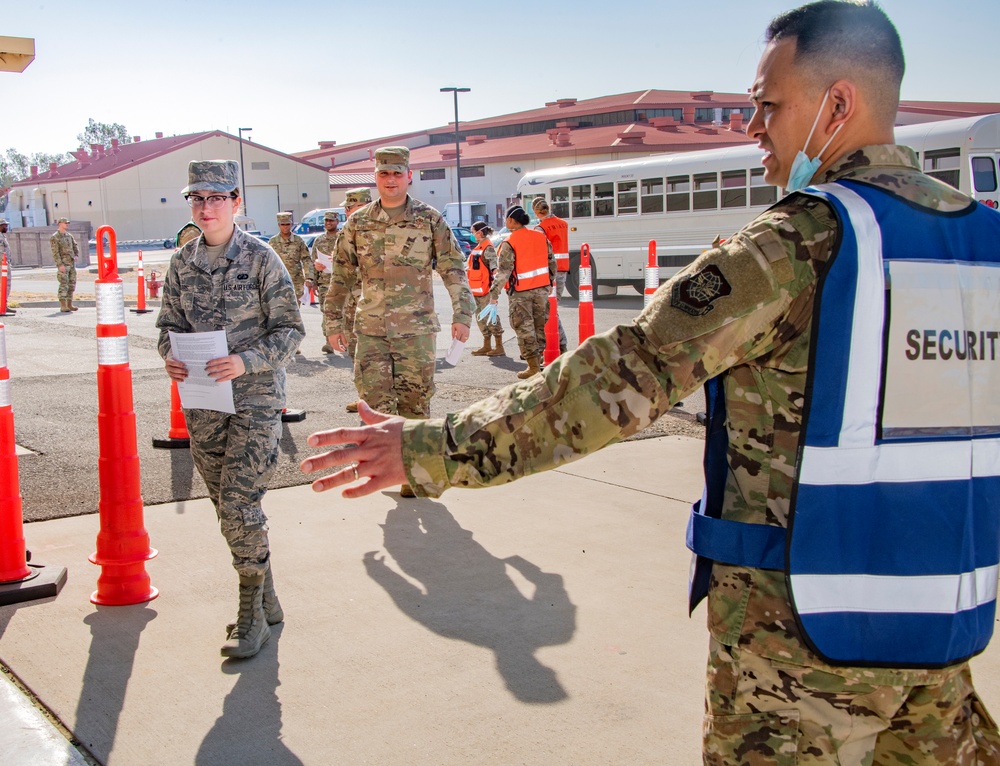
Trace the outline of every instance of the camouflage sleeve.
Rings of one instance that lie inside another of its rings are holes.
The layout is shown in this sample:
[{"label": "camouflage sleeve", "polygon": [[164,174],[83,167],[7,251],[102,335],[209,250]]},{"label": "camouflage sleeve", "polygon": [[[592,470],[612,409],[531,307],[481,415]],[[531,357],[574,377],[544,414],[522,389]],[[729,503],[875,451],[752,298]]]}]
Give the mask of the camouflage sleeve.
[{"label": "camouflage sleeve", "polygon": [[314,282],[316,278],[316,271],[308,248],[303,240],[299,239],[300,258],[305,272],[305,279]]},{"label": "camouflage sleeve", "polygon": [[284,368],[293,360],[295,352],[305,335],[305,329],[301,318],[293,285],[287,271],[276,254],[269,249],[261,269],[260,306],[262,314],[261,328],[263,335],[254,347],[240,352],[239,356],[243,359],[247,373],[256,373]]},{"label": "camouflage sleeve", "polygon": [[432,225],[433,246],[436,257],[436,271],[441,277],[450,295],[453,309],[452,323],[462,324],[471,327],[475,306],[475,301],[469,286],[466,270],[466,259],[455,239],[454,234],[443,217],[439,216]]},{"label": "camouflage sleeve", "polygon": [[349,294],[358,279],[357,271],[358,261],[354,243],[356,230],[355,217],[351,216],[338,236],[332,256],[333,265],[331,279],[323,305],[324,321],[324,331],[326,335],[344,333],[344,309]]},{"label": "camouflage sleeve", "polygon": [[171,258],[161,290],[161,307],[155,324],[160,330],[158,341],[158,351],[162,358],[166,359],[170,357],[170,350],[169,331],[184,333],[192,332],[193,328],[182,311],[180,298],[181,290],[177,271],[178,267],[178,258],[176,254]]},{"label": "camouflage sleeve", "polygon": [[555,282],[557,271],[557,266],[551,243],[548,239],[546,239],[548,262],[548,268],[550,284],[554,284]]},{"label": "camouflage sleeve", "polygon": [[490,289],[489,296],[491,301],[497,301],[514,268],[515,262],[515,255],[513,249],[508,242],[504,241],[500,246],[498,252],[498,266],[494,277],[494,281]]},{"label": "camouflage sleeve", "polygon": [[490,244],[484,248],[482,256],[491,272],[495,272],[498,267],[498,261],[496,249]]},{"label": "camouflage sleeve", "polygon": [[811,249],[828,252],[832,237],[819,235],[810,242],[792,238],[773,222],[755,232],[752,225],[719,248],[709,251],[663,286],[636,320],[591,338],[574,351],[560,356],[540,375],[511,386],[461,412],[436,420],[405,422],[401,452],[410,482],[418,493],[435,497],[450,487],[483,487],[501,484],[575,460],[642,430],[712,377],[793,341],[811,317],[810,298],[816,279]]},{"label": "camouflage sleeve", "polygon": [[79,258],[80,252],[80,248],[76,238],[71,235],[70,240],[71,238],[73,253],[73,259],[74,261]]}]

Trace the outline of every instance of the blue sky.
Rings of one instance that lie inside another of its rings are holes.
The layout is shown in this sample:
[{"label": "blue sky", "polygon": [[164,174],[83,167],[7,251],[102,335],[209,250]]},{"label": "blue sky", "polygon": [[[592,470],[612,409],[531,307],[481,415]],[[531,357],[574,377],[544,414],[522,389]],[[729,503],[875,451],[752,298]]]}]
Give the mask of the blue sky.
[{"label": "blue sky", "polygon": [[[353,141],[446,124],[453,118],[453,99],[438,88],[455,85],[473,88],[460,97],[460,119],[474,119],[539,107],[558,98],[587,98],[651,88],[743,93],[752,81],[767,20],[798,3],[775,0],[641,0],[631,3],[584,1],[565,3],[400,2],[358,3],[300,0],[161,0],[157,3],[114,0],[21,0],[2,3],[0,36],[34,37],[37,59],[21,74],[0,73],[0,153],[11,147],[25,153],[71,151],[88,118],[124,124],[133,135],[176,134],[251,126],[253,140],[289,153],[315,148],[319,140]],[[904,99],[1000,102],[994,0],[883,0],[882,5],[899,28],[907,58]],[[573,9],[560,20],[557,8]]]}]

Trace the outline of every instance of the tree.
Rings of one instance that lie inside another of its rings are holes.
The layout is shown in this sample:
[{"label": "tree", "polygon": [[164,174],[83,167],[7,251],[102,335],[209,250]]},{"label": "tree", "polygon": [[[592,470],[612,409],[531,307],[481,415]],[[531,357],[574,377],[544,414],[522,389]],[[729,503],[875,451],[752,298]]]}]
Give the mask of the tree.
[{"label": "tree", "polygon": [[100,123],[89,117],[88,123],[83,132],[76,136],[82,147],[87,148],[92,144],[100,144],[107,147],[111,147],[111,139],[116,139],[122,144],[129,143],[132,138],[124,125],[117,123]]}]

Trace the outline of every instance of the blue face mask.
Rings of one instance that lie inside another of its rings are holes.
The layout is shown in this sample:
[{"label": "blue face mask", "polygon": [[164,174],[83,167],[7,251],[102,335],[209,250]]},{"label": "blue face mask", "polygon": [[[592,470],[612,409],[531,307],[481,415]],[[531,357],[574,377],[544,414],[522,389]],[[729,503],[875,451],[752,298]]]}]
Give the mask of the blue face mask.
[{"label": "blue face mask", "polygon": [[804,146],[797,154],[793,161],[785,188],[787,192],[792,192],[803,188],[808,185],[813,176],[822,164],[821,156],[845,123],[838,126],[827,142],[813,159],[809,159],[805,151],[808,147],[821,115],[829,94],[829,89],[825,94],[822,102]]}]

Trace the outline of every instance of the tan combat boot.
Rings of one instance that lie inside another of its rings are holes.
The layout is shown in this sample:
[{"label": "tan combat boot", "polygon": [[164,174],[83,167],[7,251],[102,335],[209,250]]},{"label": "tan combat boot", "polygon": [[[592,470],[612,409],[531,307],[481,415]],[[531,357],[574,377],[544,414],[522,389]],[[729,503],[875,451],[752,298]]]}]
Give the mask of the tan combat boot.
[{"label": "tan combat boot", "polygon": [[[283,611],[277,598],[273,583],[273,577],[269,564],[264,576],[263,586],[262,603],[265,618],[268,625],[275,625],[283,621]],[[227,638],[237,623],[229,623],[226,627]]]},{"label": "tan combat boot", "polygon": [[354,401],[349,403],[344,407],[347,412],[357,413],[359,410],[359,400]]},{"label": "tan combat boot", "polygon": [[526,370],[517,373],[517,377],[522,380],[527,379],[540,372],[539,360],[537,356],[533,356],[526,359],[528,366]]},{"label": "tan combat boot", "polygon": [[73,310],[67,306],[67,301],[63,299],[60,299],[60,313],[67,313]]},{"label": "tan combat boot", "polygon": [[484,336],[483,341],[482,347],[471,351],[471,355],[476,356],[482,356],[486,355],[490,352],[491,348],[490,340],[491,336]]},{"label": "tan combat boot", "polygon": [[66,300],[67,309],[70,311],[77,311],[79,307],[75,307],[72,302],[72,297],[71,297]]},{"label": "tan combat boot", "polygon": [[505,351],[502,344],[502,336],[493,336],[494,340],[494,348],[486,356],[492,357],[505,356]]},{"label": "tan combat boot", "polygon": [[237,658],[248,658],[254,656],[271,636],[270,628],[265,618],[262,604],[263,592],[264,574],[254,576],[240,576],[239,593],[239,611],[237,621],[230,633],[228,639],[221,649],[222,656]]}]

